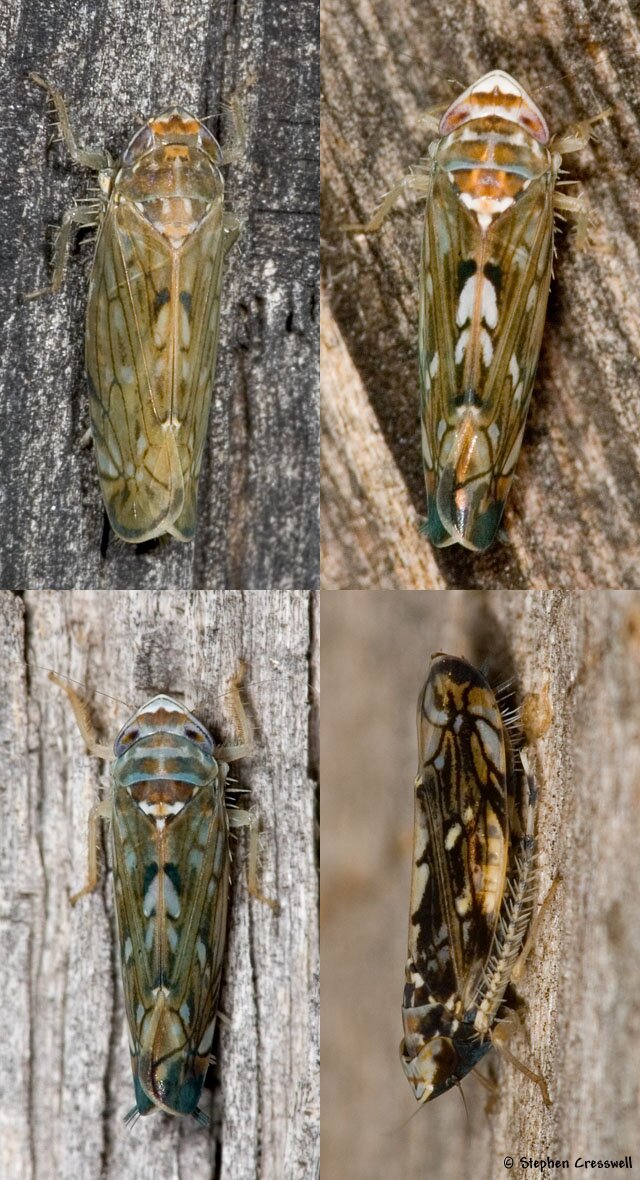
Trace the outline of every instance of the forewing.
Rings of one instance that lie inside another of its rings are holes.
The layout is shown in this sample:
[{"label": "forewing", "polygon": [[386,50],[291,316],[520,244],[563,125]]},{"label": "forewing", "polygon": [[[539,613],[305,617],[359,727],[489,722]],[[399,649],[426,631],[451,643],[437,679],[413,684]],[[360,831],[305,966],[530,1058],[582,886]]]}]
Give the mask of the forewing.
[{"label": "forewing", "polygon": [[130,1034],[131,1061],[138,1104],[142,1114],[155,1104],[173,1113],[188,1113],[195,1109],[204,1081],[213,1038],[225,941],[229,872],[229,855],[226,813],[219,789],[202,789],[161,835],[124,789],[118,792],[113,817],[114,879],[126,1011]]},{"label": "forewing", "polygon": [[208,422],[215,370],[218,342],[223,258],[225,253],[222,202],[220,198],[181,249],[177,264],[176,293],[174,298],[176,355],[173,416],[181,424],[177,436],[178,453],[184,489],[184,506],[170,531],[186,540],[195,533],[197,489]]},{"label": "forewing", "polygon": [[104,502],[114,531],[126,541],[143,541],[166,531],[183,509],[184,497],[181,464],[171,423],[173,375],[171,351],[164,328],[173,280],[174,263],[171,248],[128,201],[109,205],[98,240],[87,309],[86,360],[93,437]]},{"label": "forewing", "polygon": [[145,900],[151,881],[157,873],[159,850],[154,823],[142,813],[126,791],[115,789],[112,828],[114,889],[123,978],[125,1006],[130,1031],[135,1042],[139,1045],[142,1030],[143,1016],[154,1005],[154,989],[157,985],[158,965],[156,951],[155,916],[144,912],[150,908]]},{"label": "forewing", "polygon": [[[481,235],[475,217],[462,207],[448,176],[436,169],[426,215],[421,304],[421,364],[423,447],[429,508],[428,532],[435,545],[458,541],[472,549],[486,549],[496,534],[519,453],[542,336],[550,278],[553,231],[552,205],[553,179],[550,171],[534,179],[512,207],[499,217],[487,234]],[[479,293],[477,316],[470,315],[463,293],[474,282]]]},{"label": "forewing", "polygon": [[227,820],[223,797],[217,788],[206,802],[201,793],[188,808],[169,825],[167,836],[167,860],[177,868],[180,899],[180,915],[172,922],[177,935],[173,951],[168,938],[166,949],[171,1007],[177,1011],[189,1009],[189,1053],[195,1058],[202,1057],[206,1065],[210,1051],[220,986],[225,944],[230,861]]},{"label": "forewing", "polygon": [[474,993],[489,956],[503,900],[509,853],[508,753],[505,747],[503,724],[493,693],[480,673],[466,662],[445,657],[434,662],[418,705],[420,764],[416,787],[414,868],[412,885],[409,946],[417,992],[407,1007],[418,1007],[432,999],[443,1003],[456,995],[466,1003]]}]

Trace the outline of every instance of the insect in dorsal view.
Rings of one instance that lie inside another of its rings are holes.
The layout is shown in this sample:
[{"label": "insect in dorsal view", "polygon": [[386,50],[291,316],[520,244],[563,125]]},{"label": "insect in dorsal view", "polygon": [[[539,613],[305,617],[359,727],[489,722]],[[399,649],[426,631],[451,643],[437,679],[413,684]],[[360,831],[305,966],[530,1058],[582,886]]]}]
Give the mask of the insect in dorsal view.
[{"label": "insect in dorsal view", "polygon": [[353,232],[375,232],[402,192],[412,191],[426,200],[420,279],[419,351],[422,450],[427,499],[427,517],[421,529],[437,548],[458,543],[469,550],[486,551],[497,534],[520,450],[541,344],[552,270],[554,213],[569,212],[579,217],[579,237],[586,239],[586,214],[581,199],[557,191],[563,155],[583,148],[593,134],[591,125],[611,113],[606,110],[551,140],[544,116],[522,86],[504,71],[492,69],[454,100],[439,120],[430,118],[427,125],[439,136],[430,145],[426,162],[396,183],[368,224],[347,227]]},{"label": "insect in dorsal view", "polygon": [[102,493],[111,528],[125,542],[140,543],[168,534],[183,542],[193,538],[196,528],[197,489],[207,429],[217,352],[223,261],[239,233],[239,220],[224,208],[224,185],[220,167],[237,157],[237,145],[226,154],[204,124],[179,106],[151,118],[136,132],[117,164],[107,154],[78,148],[61,94],[38,75],[32,73],[31,80],[46,90],[55,108],[60,133],[73,161],[98,172],[98,198],[76,206],[65,213],[56,244],[52,285],[24,297],[29,298],[60,289],[64,277],[71,236],[75,227],[98,226],[86,316],[85,353],[92,433]]},{"label": "insect in dorsal view", "polygon": [[241,733],[239,745],[215,744],[211,735],[190,711],[167,695],[158,695],[141,706],[120,731],[112,751],[98,742],[85,704],[65,681],[52,672],[49,678],[67,693],[89,754],[111,761],[111,795],[92,809],[89,827],[89,871],[87,885],[70,899],[73,904],[96,887],[98,878],[96,854],[97,819],[110,821],[115,902],[125,1004],[136,1103],[126,1117],[128,1122],[159,1110],[176,1115],[191,1114],[203,1126],[209,1121],[199,1106],[215,1030],[225,946],[230,867],[229,829],[250,825],[252,837],[249,882],[250,893],[275,909],[277,904],[260,894],[255,878],[257,828],[254,814],[235,808],[227,794],[228,764],[252,753],[251,733],[238,690],[238,677],[233,683],[234,709]]},{"label": "insect in dorsal view", "polygon": [[[512,1055],[505,1042],[518,1025],[521,1003],[513,985],[520,975],[531,944],[534,922],[527,938],[534,903],[536,789],[525,752],[516,746],[515,717],[504,716],[494,693],[482,673],[464,659],[440,654],[435,655],[418,700],[419,767],[415,785],[414,849],[411,888],[408,949],[402,1012],[404,1036],[400,1046],[401,1065],[419,1103],[427,1102],[459,1084],[493,1045],[539,1086],[545,1104],[550,1102],[545,1080]],[[536,923],[555,890],[555,881],[536,917]]]}]

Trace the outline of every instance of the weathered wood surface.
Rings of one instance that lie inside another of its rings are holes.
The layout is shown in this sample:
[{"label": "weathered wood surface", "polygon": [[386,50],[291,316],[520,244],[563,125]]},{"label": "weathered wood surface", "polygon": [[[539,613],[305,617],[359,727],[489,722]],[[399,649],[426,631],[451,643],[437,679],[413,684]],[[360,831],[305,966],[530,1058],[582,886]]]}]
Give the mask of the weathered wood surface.
[{"label": "weathered wood surface", "polygon": [[[508,1176],[502,1160],[508,1153],[517,1160],[512,1174],[520,1174],[519,1157],[570,1159],[601,1159],[639,1156],[640,1136],[637,1113],[640,1098],[638,996],[640,977],[637,901],[640,884],[640,593],[492,592],[324,593],[322,597],[322,1000],[322,1169],[334,1180],[382,1180],[402,1176],[447,1180]],[[398,1059],[407,928],[416,751],[415,706],[431,653],[441,649],[508,669],[510,652],[522,693],[547,693],[554,717],[546,734],[528,747],[539,788],[539,899],[559,870],[563,882],[540,928],[520,989],[529,1007],[524,1030],[511,1041],[512,1052],[547,1078],[553,1104],[547,1111],[534,1084],[490,1053],[482,1070],[493,1060],[500,1087],[492,1113],[484,1115],[487,1092],[471,1077],[463,1085],[469,1117],[457,1092],[441,1097],[418,1112]],[[504,662],[494,659],[504,645]]]},{"label": "weathered wood surface", "polygon": [[[570,0],[554,0],[549,4],[454,0],[445,7],[402,0],[327,0],[323,7],[322,98],[322,230],[324,281],[333,322],[327,330],[343,339],[360,393],[349,400],[331,368],[337,351],[324,346],[321,360],[323,419],[323,585],[330,587],[632,587],[640,585],[640,339],[638,219],[640,77],[637,66],[640,43],[635,12],[624,0],[578,7]],[[517,474],[504,517],[509,541],[480,556],[449,548],[414,559],[410,542],[403,558],[392,538],[394,515],[404,515],[411,528],[425,511],[418,417],[417,288],[423,203],[401,202],[377,235],[351,237],[342,230],[344,223],[366,221],[392,183],[423,157],[430,137],[418,123],[424,109],[445,101],[493,66],[504,68],[529,87],[556,132],[613,104],[615,112],[602,127],[598,142],[568,160],[570,175],[578,178],[597,217],[596,249],[579,253],[566,233],[558,232],[556,266],[539,369]],[[373,422],[385,448],[381,454],[371,430]],[[361,399],[369,404],[368,418],[358,412]],[[360,452],[354,469],[351,452]],[[332,428],[340,420],[342,436]]]},{"label": "weathered wood surface", "polygon": [[[160,6],[144,0],[128,5],[116,0],[35,0],[26,5],[11,0],[0,8],[2,75],[0,278],[2,286],[0,408],[0,490],[2,494],[0,585],[9,588],[310,588],[318,578],[318,359],[317,355],[318,213],[318,37],[316,0],[301,0],[294,9],[283,0],[185,2]],[[46,229],[85,188],[86,172],[69,164],[61,147],[45,151],[46,103],[44,94],[25,79],[36,68],[64,92],[79,140],[120,154],[142,118],[176,102],[213,121],[208,125],[224,140],[222,105],[236,91],[243,93],[248,148],[242,163],[225,170],[229,207],[240,215],[244,226],[225,273],[217,373],[200,487],[198,532],[194,544],[171,543],[145,555],[112,540],[105,560],[100,555],[103,511],[92,448],[79,445],[89,424],[83,353],[83,321],[92,248],[87,239],[73,253],[64,292],[23,306],[18,294],[47,282]]]},{"label": "weathered wood surface", "polygon": [[[319,1167],[316,811],[315,708],[309,689],[317,675],[315,604],[307,593],[120,592],[0,594],[2,856],[0,980],[4,1016],[0,1055],[0,1176],[5,1180],[160,1180],[179,1177],[237,1180],[315,1180]],[[71,909],[68,897],[86,877],[87,814],[98,783],[107,784],[106,769],[87,757],[65,695],[48,681],[44,665],[86,685],[96,726],[110,742],[136,706],[160,689],[186,700],[218,736],[232,739],[235,726],[226,689],[241,657],[248,663],[244,695],[256,742],[254,757],[235,765],[240,785],[249,788],[263,824],[262,880],[266,892],[280,902],[278,915],[246,895],[246,837],[234,844],[230,923],[221,1008],[228,1018],[217,1038],[211,1132],[200,1129],[193,1120],[152,1116],[127,1129],[121,1120],[133,1099],[116,943],[110,874],[103,870],[98,890]]]}]

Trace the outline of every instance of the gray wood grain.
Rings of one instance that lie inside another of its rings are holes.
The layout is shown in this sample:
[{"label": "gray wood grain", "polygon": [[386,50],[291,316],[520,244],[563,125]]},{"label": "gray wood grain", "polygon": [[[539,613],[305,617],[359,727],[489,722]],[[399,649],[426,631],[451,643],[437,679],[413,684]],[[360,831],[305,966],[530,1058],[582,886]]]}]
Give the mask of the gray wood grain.
[{"label": "gray wood grain", "polygon": [[[576,1158],[615,1159],[631,1155],[635,1166],[640,1144],[637,1114],[640,1099],[638,993],[640,977],[637,900],[640,883],[640,715],[640,594],[633,592],[431,592],[359,593],[322,593],[322,799],[322,985],[323,1167],[332,1180],[384,1180],[393,1175],[435,1180],[494,1179],[509,1174],[502,1163],[508,1153],[516,1159],[513,1174],[521,1174],[520,1157],[570,1159],[570,1175]],[[513,667],[521,693],[546,696],[553,715],[546,733],[528,743],[539,792],[538,827],[539,901],[559,870],[564,880],[541,925],[519,989],[528,1005],[524,1028],[509,1044],[513,1054],[545,1076],[554,1105],[546,1109],[534,1084],[490,1053],[480,1071],[497,1075],[499,1089],[492,1113],[483,1113],[488,1096],[472,1075],[462,1083],[468,1115],[458,1093],[450,1092],[418,1111],[398,1059],[407,929],[413,814],[413,784],[417,763],[415,707],[432,652],[440,650],[484,661],[500,681]]]},{"label": "gray wood grain", "polygon": [[[331,382],[332,353],[323,353],[322,362],[324,422],[324,527],[326,586],[467,587],[633,587],[640,584],[640,420],[638,190],[640,151],[637,7],[622,0],[578,7],[569,0],[484,3],[415,4],[410,0],[327,0],[323,7],[322,102],[322,230],[324,279],[331,310],[396,471],[392,483],[383,456],[354,477],[357,496],[342,477],[347,451],[330,431],[333,419],[345,415],[338,382]],[[595,248],[580,253],[564,230],[557,233],[557,255],[541,358],[517,474],[504,518],[510,542],[497,544],[484,556],[454,548],[434,552],[439,575],[432,579],[419,562],[410,584],[392,542],[385,545],[379,486],[384,486],[388,500],[410,498],[413,524],[425,511],[418,417],[417,287],[423,204],[409,200],[370,238],[348,236],[343,224],[366,221],[391,185],[425,154],[430,137],[418,123],[427,108],[450,101],[461,89],[495,66],[508,70],[534,94],[555,133],[612,105],[615,109],[593,145],[566,160],[570,176],[577,178],[596,217]],[[364,436],[363,452],[373,451],[368,423],[354,414],[347,424],[352,437]],[[370,549],[377,551],[377,570],[370,571]]]},{"label": "gray wood grain", "polygon": [[[317,0],[303,0],[292,10],[284,0],[186,2],[161,6],[149,0],[124,5],[120,0],[34,0],[26,5],[12,0],[0,10],[2,127],[0,131],[0,254],[2,375],[0,379],[0,487],[3,521],[0,549],[0,585],[9,588],[287,588],[316,586],[318,573],[318,360],[317,356],[318,202]],[[25,79],[34,68],[49,78],[65,95],[79,140],[119,155],[143,118],[175,102],[212,121],[209,125],[224,140],[222,105],[234,92],[243,92],[248,148],[243,162],[226,170],[229,207],[241,216],[243,227],[224,279],[220,346],[212,410],[200,484],[198,533],[194,544],[170,543],[145,554],[112,539],[105,560],[100,555],[103,511],[92,449],[79,446],[89,422],[83,365],[83,321],[92,249],[86,233],[71,257],[67,282],[62,294],[22,306],[18,294],[47,282],[46,229],[86,187],[86,172],[69,164],[60,146],[45,152],[45,96]]]},{"label": "gray wood grain", "polygon": [[[269,593],[35,592],[23,596],[0,593],[0,645],[3,705],[0,714],[1,851],[0,972],[7,1019],[0,1054],[0,1175],[7,1180],[131,1180],[209,1177],[213,1180],[315,1180],[319,1167],[317,875],[316,860],[316,702],[309,692],[317,676],[315,602],[306,592]],[[72,909],[68,897],[86,877],[87,814],[97,786],[109,783],[106,768],[87,757],[65,695],[46,679],[49,667],[83,685],[99,733],[110,743],[134,708],[161,688],[185,700],[217,736],[233,739],[235,726],[226,690],[240,658],[248,664],[244,694],[255,737],[255,755],[234,765],[240,785],[249,788],[263,826],[262,879],[264,890],[280,902],[278,915],[246,895],[246,837],[234,842],[230,919],[221,1008],[229,1020],[219,1030],[213,1079],[211,1131],[201,1130],[193,1120],[152,1116],[126,1130],[121,1118],[133,1101],[115,934],[111,874],[103,868],[98,889]]]}]

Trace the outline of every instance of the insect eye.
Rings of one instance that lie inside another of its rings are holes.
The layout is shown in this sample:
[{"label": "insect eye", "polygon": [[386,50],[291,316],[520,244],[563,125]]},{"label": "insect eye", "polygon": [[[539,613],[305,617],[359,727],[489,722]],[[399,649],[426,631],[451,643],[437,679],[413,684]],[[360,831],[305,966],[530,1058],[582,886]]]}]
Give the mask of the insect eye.
[{"label": "insect eye", "polygon": [[140,729],[136,726],[134,726],[124,731],[119,740],[122,745],[129,745],[136,741],[140,735]]},{"label": "insect eye", "polygon": [[200,730],[190,725],[185,725],[184,730],[185,736],[191,740],[203,742],[204,736]]},{"label": "insect eye", "polygon": [[154,145],[154,136],[148,125],[145,125],[137,132],[130,142],[123,155],[123,162],[127,164],[131,163],[140,157]]}]

